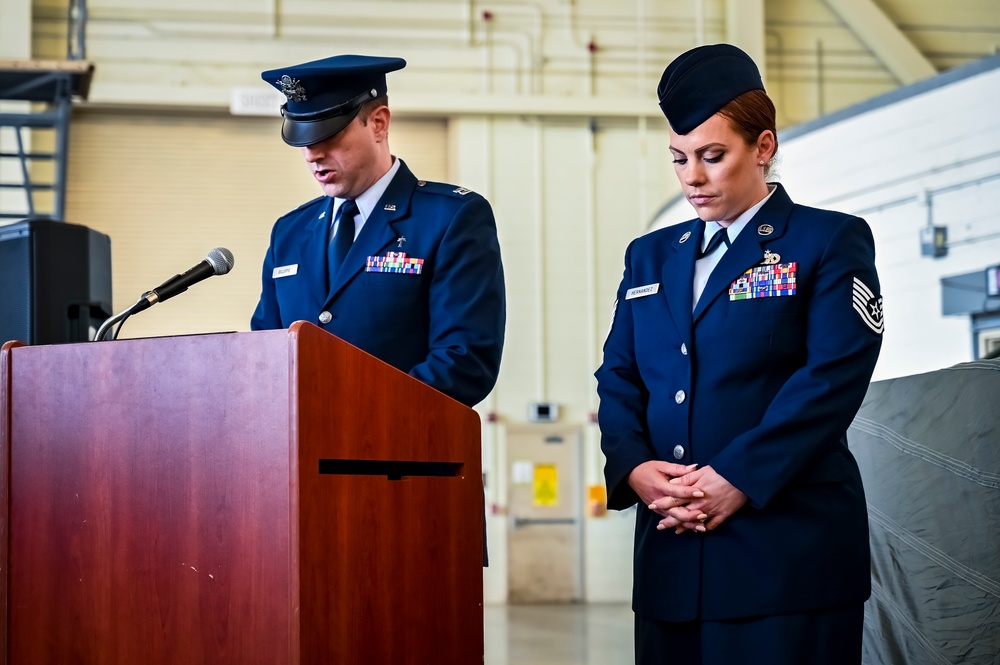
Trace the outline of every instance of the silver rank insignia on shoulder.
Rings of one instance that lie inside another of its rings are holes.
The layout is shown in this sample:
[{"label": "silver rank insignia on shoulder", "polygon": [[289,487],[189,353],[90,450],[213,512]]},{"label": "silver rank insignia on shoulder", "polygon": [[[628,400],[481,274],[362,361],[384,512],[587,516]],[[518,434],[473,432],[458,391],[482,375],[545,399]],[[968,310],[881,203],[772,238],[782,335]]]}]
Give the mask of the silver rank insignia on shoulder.
[{"label": "silver rank insignia on shoulder", "polygon": [[765,250],[764,259],[763,257],[762,264],[765,265],[773,265],[778,264],[781,258],[779,254],[771,252],[770,250]]},{"label": "silver rank insignia on shoulder", "polygon": [[774,231],[774,227],[769,224],[761,224],[758,228],[758,234],[762,236],[766,236],[771,235]]},{"label": "silver rank insignia on shoulder", "polygon": [[276,83],[280,86],[282,92],[287,97],[289,101],[296,102],[300,102],[307,101],[306,90],[299,80],[291,77],[287,75],[283,75]]},{"label": "silver rank insignia on shoulder", "polygon": [[397,247],[401,248],[406,241],[406,240],[405,236],[401,236],[396,239]]},{"label": "silver rank insignia on shoulder", "polygon": [[455,189],[454,188],[453,192],[461,195],[465,195],[472,192],[472,190],[464,187],[459,187]]},{"label": "silver rank insignia on shoulder", "polygon": [[394,204],[387,204],[383,207],[385,211],[396,211],[396,205]]},{"label": "silver rank insignia on shoulder", "polygon": [[678,242],[680,243],[684,243],[689,239],[691,235],[691,231],[687,231],[679,238]]},{"label": "silver rank insignia on shoulder", "polygon": [[422,187],[426,185],[426,181],[420,180],[417,181],[417,186],[420,187]]}]

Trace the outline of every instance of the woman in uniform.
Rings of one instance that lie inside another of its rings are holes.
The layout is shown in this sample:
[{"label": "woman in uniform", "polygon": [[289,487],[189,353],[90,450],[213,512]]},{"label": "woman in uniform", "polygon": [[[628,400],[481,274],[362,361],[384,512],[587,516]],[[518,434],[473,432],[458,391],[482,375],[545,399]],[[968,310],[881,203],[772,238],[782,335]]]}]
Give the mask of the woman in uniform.
[{"label": "woman in uniform", "polygon": [[871,591],[866,505],[858,467],[847,446],[846,432],[862,402],[879,353],[883,323],[872,233],[864,220],[848,214],[799,206],[767,176],[778,146],[774,109],[751,57],[732,45],[703,46],[682,54],[665,69],[658,88],[659,103],[670,125],[670,150],[683,192],[699,218],[644,235],[630,243],[602,365],[598,370],[599,418],[611,509],[637,506],[633,597],[637,663],[699,665],[859,665],[864,603]]}]

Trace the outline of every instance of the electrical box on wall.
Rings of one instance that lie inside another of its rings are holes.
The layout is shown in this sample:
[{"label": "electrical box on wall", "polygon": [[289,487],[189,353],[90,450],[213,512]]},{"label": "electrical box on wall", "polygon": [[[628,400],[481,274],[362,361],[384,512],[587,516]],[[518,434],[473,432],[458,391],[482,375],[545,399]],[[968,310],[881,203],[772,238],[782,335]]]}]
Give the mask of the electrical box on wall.
[{"label": "electrical box on wall", "polygon": [[927,226],[921,228],[920,232],[921,250],[921,255],[936,258],[946,257],[948,253],[947,238],[947,227],[943,226]]},{"label": "electrical box on wall", "polygon": [[549,402],[534,402],[529,404],[528,411],[528,420],[531,422],[555,422],[558,418],[558,404]]}]

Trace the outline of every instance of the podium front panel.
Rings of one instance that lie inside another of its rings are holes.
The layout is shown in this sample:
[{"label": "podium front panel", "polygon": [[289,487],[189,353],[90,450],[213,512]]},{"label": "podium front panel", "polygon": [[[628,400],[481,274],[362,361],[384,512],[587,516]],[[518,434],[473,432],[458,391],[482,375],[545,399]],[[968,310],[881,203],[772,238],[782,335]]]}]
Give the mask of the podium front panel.
[{"label": "podium front panel", "polygon": [[182,663],[287,663],[294,657],[290,540],[287,354],[275,354],[266,336],[222,335],[17,348],[10,355],[11,375],[8,624],[7,642],[9,663],[167,664]]}]

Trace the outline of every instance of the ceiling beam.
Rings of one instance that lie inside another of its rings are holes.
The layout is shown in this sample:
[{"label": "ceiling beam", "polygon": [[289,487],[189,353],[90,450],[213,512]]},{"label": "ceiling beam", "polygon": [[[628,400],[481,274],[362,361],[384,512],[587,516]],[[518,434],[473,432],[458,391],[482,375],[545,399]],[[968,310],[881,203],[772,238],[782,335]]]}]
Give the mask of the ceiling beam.
[{"label": "ceiling beam", "polygon": [[938,73],[935,68],[881,9],[875,4],[874,0],[824,0],[825,3],[901,84],[907,84],[928,78]]}]

